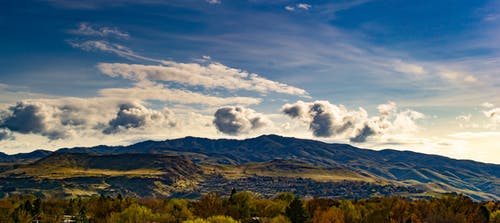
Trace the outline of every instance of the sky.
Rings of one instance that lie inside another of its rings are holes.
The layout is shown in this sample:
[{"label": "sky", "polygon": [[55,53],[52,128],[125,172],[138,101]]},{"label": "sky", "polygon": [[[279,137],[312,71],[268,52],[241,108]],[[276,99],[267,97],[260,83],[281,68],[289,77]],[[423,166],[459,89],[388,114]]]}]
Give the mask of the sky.
[{"label": "sky", "polygon": [[500,36],[500,3],[496,1],[464,0],[460,1],[340,0],[325,1],[253,0],[129,0],[100,1],[41,0],[2,2],[0,14],[0,152],[12,154],[40,149],[53,150],[65,147],[108,145],[125,145],[145,140],[163,140],[188,136],[241,139],[270,134],[312,139],[335,143],[348,143],[361,148],[406,150],[500,164]]}]

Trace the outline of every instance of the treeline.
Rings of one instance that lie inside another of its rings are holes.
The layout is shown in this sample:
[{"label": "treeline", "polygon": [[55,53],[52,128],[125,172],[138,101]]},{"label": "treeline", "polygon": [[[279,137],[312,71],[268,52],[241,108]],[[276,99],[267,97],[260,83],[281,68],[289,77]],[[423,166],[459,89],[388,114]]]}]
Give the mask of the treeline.
[{"label": "treeline", "polygon": [[87,222],[128,222],[132,223],[141,222],[194,223],[343,223],[359,222],[364,223],[429,223],[436,222],[459,223],[465,222],[484,223],[492,222],[500,223],[500,201],[476,202],[466,196],[450,194],[427,200],[412,200],[397,197],[387,198],[373,198],[355,201],[322,198],[300,199],[289,193],[281,193],[270,199],[262,199],[249,192],[239,192],[233,191],[229,197],[222,197],[215,193],[210,193],[203,196],[198,200],[148,198],[140,199],[104,196],[98,196],[86,198],[64,199],[40,199],[32,195],[27,195],[0,199],[0,223],[14,222],[76,222],[80,223]]}]

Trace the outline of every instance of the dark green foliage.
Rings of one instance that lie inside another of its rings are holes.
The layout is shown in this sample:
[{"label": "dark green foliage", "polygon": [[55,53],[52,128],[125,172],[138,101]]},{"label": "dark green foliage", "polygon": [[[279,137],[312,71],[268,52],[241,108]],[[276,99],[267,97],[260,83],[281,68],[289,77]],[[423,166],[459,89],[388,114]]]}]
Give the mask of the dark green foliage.
[{"label": "dark green foliage", "polygon": [[295,197],[290,204],[286,209],[286,216],[289,218],[292,223],[305,223],[308,218],[308,216],[304,207],[303,203],[299,198]]}]

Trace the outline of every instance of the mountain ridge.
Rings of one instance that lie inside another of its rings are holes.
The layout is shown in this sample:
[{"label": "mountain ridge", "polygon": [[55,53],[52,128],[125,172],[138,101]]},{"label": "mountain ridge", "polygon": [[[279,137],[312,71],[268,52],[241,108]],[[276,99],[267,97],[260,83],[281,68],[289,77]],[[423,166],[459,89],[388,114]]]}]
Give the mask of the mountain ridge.
[{"label": "mountain ridge", "polygon": [[359,148],[347,144],[327,143],[319,141],[274,135],[263,135],[258,137],[240,140],[234,139],[213,139],[193,137],[187,137],[169,140],[157,141],[149,140],[125,146],[104,146],[65,148],[57,150],[52,154],[65,153],[87,153],[99,155],[124,154],[163,154],[177,156],[188,159],[199,165],[207,165],[218,164],[235,166],[250,163],[262,163],[278,159],[305,163],[315,166],[342,169],[359,173],[367,173],[372,176],[389,181],[421,187],[433,187],[437,191],[453,191],[467,194],[478,199],[500,199],[500,165],[485,163],[469,160],[459,160],[443,156],[426,154],[409,151],[403,151],[387,149],[379,151]]},{"label": "mountain ridge", "polygon": [[[267,137],[273,137],[281,138],[294,139],[313,142],[318,143],[323,143],[329,145],[336,145],[347,146],[351,148],[356,149],[366,150],[378,152],[396,152],[416,154],[430,156],[434,156],[438,157],[445,158],[455,161],[464,161],[484,164],[491,165],[500,165],[500,164],[486,162],[469,159],[461,159],[449,157],[442,155],[418,152],[413,151],[409,150],[400,150],[388,148],[377,150],[366,148],[357,147],[350,144],[336,143],[330,143],[317,140],[309,139],[305,139],[293,137],[287,137],[274,134],[265,134],[260,136],[252,138],[242,139],[236,139],[218,138],[214,139],[202,137],[188,136],[179,138],[163,140],[147,140],[134,143],[127,145],[119,145],[115,146],[103,145],[103,144],[94,146],[82,147],[66,147],[58,149],[53,151],[41,149],[38,149],[31,152],[26,152],[11,154],[7,154],[0,151],[0,161],[5,162],[9,160],[14,160],[19,157],[25,157],[32,158],[30,157],[40,158],[44,157],[42,153],[50,154],[56,152],[66,152],[89,149],[93,150],[97,149],[101,150],[108,149],[113,149],[113,152],[117,152],[118,149],[122,149],[127,147],[136,146],[147,143],[157,143],[182,140],[189,139],[187,140],[197,139],[215,141],[245,141],[249,140],[262,138]],[[5,161],[5,157],[10,157]]]}]

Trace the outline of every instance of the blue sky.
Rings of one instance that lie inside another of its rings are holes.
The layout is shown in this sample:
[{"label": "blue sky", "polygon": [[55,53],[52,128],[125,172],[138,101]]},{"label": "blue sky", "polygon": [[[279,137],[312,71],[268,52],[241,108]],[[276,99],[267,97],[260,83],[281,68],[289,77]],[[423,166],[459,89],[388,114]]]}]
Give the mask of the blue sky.
[{"label": "blue sky", "polygon": [[500,136],[499,61],[500,14],[498,1],[311,1],[259,0],[237,1],[222,0],[156,1],[83,1],[52,0],[3,3],[0,15],[0,110],[0,151],[7,153],[27,152],[36,149],[55,149],[62,147],[127,144],[147,139],[159,140],[190,135],[214,138],[245,138],[269,133],[343,143],[374,149],[393,148],[496,163],[500,163],[498,146]]}]

